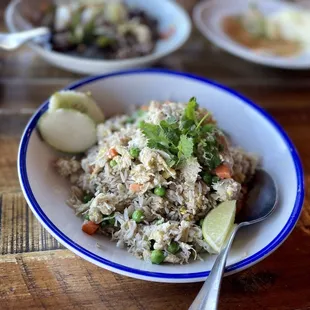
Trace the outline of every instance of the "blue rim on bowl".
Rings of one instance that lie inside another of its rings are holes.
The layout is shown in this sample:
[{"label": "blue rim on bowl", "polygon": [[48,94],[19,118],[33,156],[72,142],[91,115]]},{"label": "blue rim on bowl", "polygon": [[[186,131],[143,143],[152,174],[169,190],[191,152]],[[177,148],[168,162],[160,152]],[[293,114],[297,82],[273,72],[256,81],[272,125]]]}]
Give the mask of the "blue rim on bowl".
[{"label": "blue rim on bowl", "polygon": [[[160,69],[146,69],[142,70],[134,70],[118,72],[109,74],[86,78],[71,85],[64,89],[74,89],[98,80],[103,80],[115,76],[135,74],[161,74],[178,76],[202,82],[216,87],[229,94],[238,98],[245,104],[256,110],[259,114],[269,121],[282,138],[288,149],[294,162],[297,179],[297,192],[295,202],[290,216],[286,224],[280,232],[269,244],[259,251],[251,256],[231,265],[227,266],[225,272],[230,273],[247,267],[261,260],[276,249],[287,237],[294,227],[299,217],[302,207],[304,196],[304,184],[302,164],[296,149],[287,135],[277,122],[267,113],[261,108],[246,98],[234,91],[213,81],[190,74]],[[210,271],[191,273],[167,273],[143,271],[118,264],[103,258],[85,249],[62,233],[47,217],[34,196],[29,182],[26,164],[26,158],[29,141],[32,133],[35,128],[40,117],[48,108],[49,101],[46,101],[33,116],[29,122],[23,134],[20,144],[18,155],[18,170],[19,178],[22,189],[27,201],[36,215],[51,234],[62,243],[76,253],[97,263],[105,265],[107,268],[115,271],[119,270],[132,276],[137,275],[146,279],[154,278],[170,280],[184,279],[189,281],[209,276]]]}]

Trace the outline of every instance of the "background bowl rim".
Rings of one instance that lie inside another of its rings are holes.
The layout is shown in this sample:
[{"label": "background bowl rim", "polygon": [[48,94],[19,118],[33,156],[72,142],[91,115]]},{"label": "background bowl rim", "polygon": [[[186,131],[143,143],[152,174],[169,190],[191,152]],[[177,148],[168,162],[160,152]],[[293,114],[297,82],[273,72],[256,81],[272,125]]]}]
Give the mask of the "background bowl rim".
[{"label": "background bowl rim", "polygon": [[[201,1],[194,7],[192,17],[193,15],[193,22],[202,35],[208,40],[224,51],[243,60],[268,67],[292,70],[307,70],[310,66],[310,57],[307,57],[307,61],[299,62],[295,59],[300,59],[300,54],[297,58],[284,57],[284,58],[277,56],[268,57],[261,55],[250,49],[236,42],[227,36],[223,37],[216,35],[205,21],[201,14],[209,9],[210,13],[213,9],[215,11],[219,4],[219,2],[215,0]],[[296,3],[286,1],[273,0],[273,2],[287,8],[292,8],[299,9],[303,7]],[[222,4],[226,5],[228,2],[233,7],[235,3],[228,0],[221,0]],[[261,4],[268,3],[268,0],[261,0]],[[218,25],[218,29],[221,29],[221,25]]]},{"label": "background bowl rim", "polygon": [[[179,11],[182,15],[183,21],[186,27],[186,31],[184,32],[180,41],[175,44],[165,51],[159,52],[154,51],[150,54],[138,57],[129,58],[121,59],[93,59],[89,57],[75,56],[69,55],[64,53],[46,49],[38,44],[31,42],[25,43],[37,52],[55,56],[64,61],[69,60],[73,60],[77,62],[84,62],[84,66],[89,64],[94,65],[107,65],[111,66],[116,65],[123,65],[135,63],[136,64],[143,64],[143,63],[159,59],[172,53],[176,51],[182,47],[186,43],[190,36],[193,27],[191,19],[189,15],[185,9],[181,5],[176,2],[172,0],[163,0],[163,2],[169,3],[174,6],[174,9]],[[5,11],[4,17],[6,25],[10,33],[16,32],[17,28],[14,22],[13,17],[17,6],[20,2],[20,0],[12,0],[8,5]]]},{"label": "background bowl rim", "polygon": [[[87,84],[100,80],[104,80],[113,77],[126,75],[147,74],[160,74],[181,77],[197,82],[201,82],[212,86],[237,98],[244,104],[254,110],[269,123],[280,136],[287,148],[293,161],[297,180],[297,189],[295,201],[292,211],[287,221],[277,236],[263,248],[254,254],[226,267],[225,273],[233,273],[249,267],[268,256],[282,244],[292,231],[297,222],[302,209],[304,197],[304,175],[301,161],[295,146],[282,128],[266,111],[239,93],[229,88],[211,80],[191,74],[163,69],[141,69],[139,70],[129,70],[88,77],[80,80],[64,88],[64,90],[75,89]],[[200,272],[184,273],[170,273],[146,271],[125,266],[103,258],[93,253],[79,245],[64,234],[47,217],[34,196],[28,178],[26,163],[26,157],[30,138],[35,128],[40,117],[48,109],[49,100],[46,100],[38,109],[29,121],[22,136],[18,152],[17,170],[21,187],[28,204],[40,222],[58,241],[78,255],[97,265],[119,273],[125,273],[130,276],[150,280],[160,281],[160,279],[169,281],[182,282],[205,278],[209,275],[210,270]]]}]

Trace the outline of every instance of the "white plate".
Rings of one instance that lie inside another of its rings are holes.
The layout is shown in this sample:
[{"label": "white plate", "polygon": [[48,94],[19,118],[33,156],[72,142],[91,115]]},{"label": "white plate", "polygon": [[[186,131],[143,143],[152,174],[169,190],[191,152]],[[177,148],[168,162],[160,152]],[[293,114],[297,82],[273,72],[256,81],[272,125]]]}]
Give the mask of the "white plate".
[{"label": "white plate", "polygon": [[[288,236],[298,219],[302,205],[304,192],[302,167],[297,153],[293,145],[282,129],[265,111],[232,90],[213,82],[187,74],[152,69],[147,70],[123,72],[88,78],[73,84],[68,88],[83,91],[91,91],[96,101],[100,103],[107,116],[128,111],[134,104],[143,105],[154,99],[186,102],[195,95],[200,105],[212,111],[220,126],[229,133],[233,141],[247,150],[259,154],[262,160],[262,166],[276,181],[279,191],[279,205],[270,218],[263,222],[244,229],[239,232],[229,255],[226,274],[234,273],[255,264],[273,252]],[[38,110],[29,122],[21,140],[18,161],[18,169],[21,187],[30,207],[43,226],[61,243],[78,255],[99,266],[124,275],[146,280],[165,282],[195,282],[204,280],[212,267],[215,257],[206,255],[204,262],[198,261],[183,265],[155,265],[135,258],[124,249],[117,248],[114,242],[100,235],[90,236],[83,233],[81,229],[82,220],[64,203],[70,194],[68,183],[56,173],[51,164],[57,157],[57,153],[50,149],[40,138],[36,129],[39,118],[49,105],[47,100]],[[96,241],[103,245],[101,249],[97,248]]]},{"label": "white plate", "polygon": [[[159,25],[160,31],[164,32],[169,30],[172,25],[175,29],[174,33],[166,40],[159,40],[153,53],[146,56],[121,60],[114,60],[94,59],[70,56],[63,53],[48,50],[37,44],[29,43],[29,46],[39,55],[48,62],[56,66],[73,72],[85,74],[101,74],[119,70],[129,69],[149,66],[151,64],[170,54],[180,48],[187,40],[191,32],[191,22],[189,17],[185,10],[172,0],[158,0],[154,1],[136,0],[125,0],[127,4],[133,7],[141,8],[159,21]],[[13,0],[5,11],[5,18],[6,24],[10,32],[14,32],[29,28],[29,24],[21,17],[21,4],[20,0]],[[25,3],[26,5],[33,4],[38,5],[33,1]],[[32,9],[36,10],[36,6]]]},{"label": "white plate", "polygon": [[[219,47],[234,55],[252,62],[268,66],[289,69],[306,69],[310,68],[310,53],[305,51],[291,57],[285,57],[262,55],[256,53],[250,49],[239,44],[234,41],[225,34],[222,28],[221,24],[224,17],[230,15],[236,15],[244,13],[248,10],[249,3],[253,3],[253,0],[214,0],[202,2],[195,7],[193,14],[194,21],[197,27],[207,39]],[[258,0],[254,2],[257,3],[259,9],[266,15],[288,8],[303,9],[301,6],[290,4],[284,1],[276,0]]]}]

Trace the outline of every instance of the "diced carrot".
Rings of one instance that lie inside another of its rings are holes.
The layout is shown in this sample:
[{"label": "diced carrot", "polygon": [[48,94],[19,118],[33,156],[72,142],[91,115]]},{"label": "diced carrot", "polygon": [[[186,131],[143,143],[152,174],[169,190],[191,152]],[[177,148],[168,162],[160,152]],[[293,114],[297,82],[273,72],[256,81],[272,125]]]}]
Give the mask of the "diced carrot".
[{"label": "diced carrot", "polygon": [[98,230],[99,226],[99,225],[91,221],[89,221],[85,222],[82,226],[82,228],[83,232],[88,233],[86,234],[92,235]]},{"label": "diced carrot", "polygon": [[111,148],[108,152],[108,157],[111,159],[118,155],[118,153],[115,148]]},{"label": "diced carrot", "polygon": [[129,186],[131,187],[129,187],[132,192],[139,192],[142,186],[141,184],[134,183]]},{"label": "diced carrot", "polygon": [[219,166],[215,169],[216,176],[217,175],[220,179],[224,179],[231,178],[230,168],[227,165],[223,164]]}]

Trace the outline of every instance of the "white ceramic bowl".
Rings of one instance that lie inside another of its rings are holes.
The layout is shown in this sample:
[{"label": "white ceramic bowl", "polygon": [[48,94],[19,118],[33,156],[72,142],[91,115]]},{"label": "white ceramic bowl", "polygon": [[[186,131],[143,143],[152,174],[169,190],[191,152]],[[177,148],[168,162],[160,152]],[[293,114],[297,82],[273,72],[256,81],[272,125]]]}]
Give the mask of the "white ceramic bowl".
[{"label": "white ceramic bowl", "polygon": [[[225,16],[243,14],[248,10],[249,6],[254,1],[250,0],[209,0],[200,2],[194,9],[193,14],[194,22],[203,35],[214,44],[226,51],[236,56],[255,63],[272,67],[291,69],[310,69],[310,53],[305,50],[298,54],[291,57],[281,57],[277,56],[260,54],[252,50],[237,43],[225,34],[222,28],[222,21]],[[268,15],[282,10],[291,9],[303,10],[306,5],[309,8],[309,3],[305,5],[306,1],[301,4],[288,3],[288,1],[274,0],[257,0],[255,2],[263,14],[267,16]]]},{"label": "white ceramic bowl", "polygon": [[[229,256],[225,274],[231,274],[251,266],[266,257],[278,247],[290,233],[298,219],[302,206],[304,191],[302,166],[294,146],[279,125],[263,110],[242,96],[227,88],[211,81],[191,75],[168,71],[149,69],[150,70],[130,71],[88,78],[67,87],[81,91],[91,91],[94,97],[101,105],[107,116],[128,111],[133,104],[143,105],[153,99],[187,102],[192,96],[196,96],[200,105],[212,111],[220,126],[229,133],[234,142],[247,150],[261,155],[262,166],[276,181],[279,191],[279,204],[274,214],[264,222],[241,230],[238,234]],[[36,129],[39,117],[46,111],[49,102],[47,100],[37,111],[27,125],[20,144],[18,163],[20,183],[29,206],[42,224],[57,240],[78,255],[99,266],[124,275],[146,280],[166,282],[194,282],[204,280],[209,273],[215,258],[206,254],[204,262],[196,261],[186,265],[153,265],[135,258],[125,250],[116,248],[115,243],[100,235],[90,236],[83,233],[81,229],[81,219],[75,216],[73,210],[66,205],[65,201],[69,196],[69,184],[54,171],[51,162],[57,157],[57,153],[53,151],[40,139]],[[96,241],[103,245],[101,249],[96,247]]]},{"label": "white ceramic bowl", "polygon": [[[123,70],[149,66],[151,64],[170,54],[180,48],[187,40],[191,32],[191,21],[184,9],[172,0],[158,0],[154,1],[136,0],[125,0],[128,5],[142,9],[152,16],[158,19],[160,31],[164,32],[169,30],[171,26],[176,27],[174,32],[167,40],[159,40],[153,53],[146,56],[121,60],[102,60],[70,56],[65,54],[45,49],[39,45],[34,43],[29,43],[29,46],[40,56],[48,62],[56,66],[73,72],[85,74],[101,74],[119,70]],[[30,2],[28,1],[24,4],[19,0],[13,0],[9,5],[5,13],[5,18],[6,24],[10,32],[15,32],[29,28],[29,24],[22,17],[22,5],[34,5],[34,12],[38,3],[34,1]]]}]

